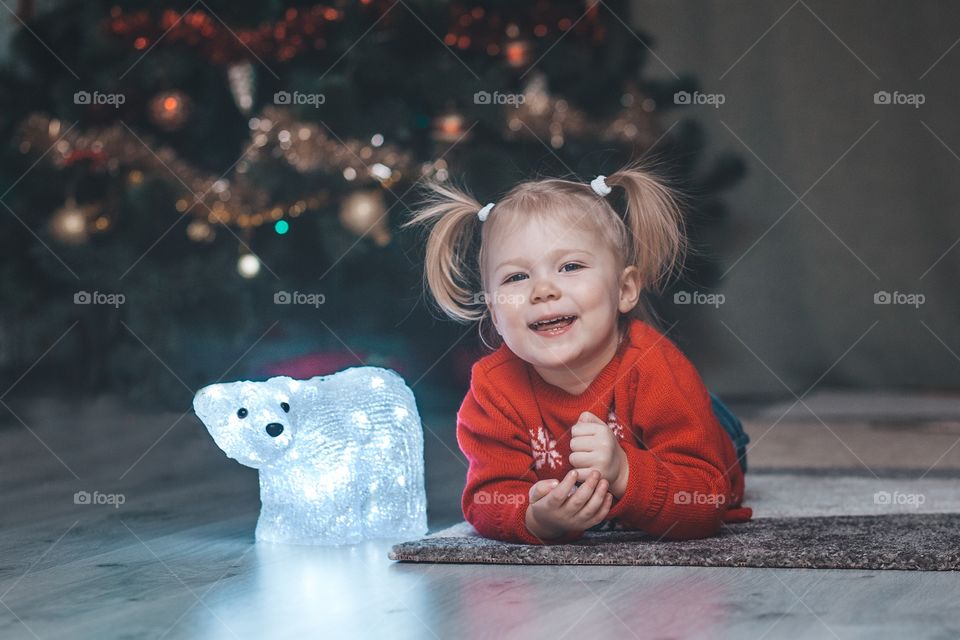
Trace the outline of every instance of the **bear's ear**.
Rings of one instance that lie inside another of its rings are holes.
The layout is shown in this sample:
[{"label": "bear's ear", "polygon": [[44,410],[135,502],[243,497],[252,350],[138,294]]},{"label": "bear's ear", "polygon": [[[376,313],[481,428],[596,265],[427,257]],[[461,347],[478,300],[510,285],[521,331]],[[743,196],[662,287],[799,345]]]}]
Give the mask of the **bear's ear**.
[{"label": "bear's ear", "polygon": [[210,411],[212,403],[223,395],[221,385],[217,384],[213,384],[202,388],[196,393],[192,403],[194,411],[201,420],[205,423]]},{"label": "bear's ear", "polygon": [[302,385],[302,381],[294,379],[288,376],[276,376],[267,380],[268,383],[275,384],[286,388],[291,393],[295,393],[301,389]]}]

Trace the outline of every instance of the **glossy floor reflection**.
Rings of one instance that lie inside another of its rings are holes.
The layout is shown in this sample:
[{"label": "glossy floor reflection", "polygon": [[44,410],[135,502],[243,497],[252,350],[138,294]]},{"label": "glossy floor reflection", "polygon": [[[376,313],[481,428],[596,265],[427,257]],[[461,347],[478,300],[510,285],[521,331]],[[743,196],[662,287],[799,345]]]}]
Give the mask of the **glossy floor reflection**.
[{"label": "glossy floor reflection", "polygon": [[[372,541],[346,547],[311,547],[253,544],[253,531],[259,509],[256,473],[225,458],[195,419],[174,414],[132,415],[109,403],[85,403],[81,406],[28,402],[12,405],[23,423],[6,420],[0,431],[0,638],[450,638],[843,638],[960,638],[960,580],[955,573],[669,567],[470,565],[394,563],[386,557],[391,541]],[[466,470],[451,429],[452,412],[424,412],[427,429],[426,469],[431,531],[459,522],[459,496]],[[831,490],[826,476],[808,483],[809,508],[834,509],[836,498],[870,494],[859,479]],[[949,505],[948,475],[930,473],[925,480],[933,503]],[[124,495],[122,506],[75,503],[77,490]],[[767,500],[771,506],[796,477],[768,475]],[[858,456],[871,463],[870,451],[857,447]],[[834,438],[816,425],[812,433]],[[113,435],[103,440],[104,423]],[[845,425],[831,423],[841,435]]]}]

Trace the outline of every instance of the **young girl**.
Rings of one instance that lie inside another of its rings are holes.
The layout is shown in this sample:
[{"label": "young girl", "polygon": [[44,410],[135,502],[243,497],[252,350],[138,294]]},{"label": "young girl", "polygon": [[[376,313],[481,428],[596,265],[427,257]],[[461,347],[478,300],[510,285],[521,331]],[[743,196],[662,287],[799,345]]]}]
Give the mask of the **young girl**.
[{"label": "young girl", "polygon": [[[669,540],[714,536],[723,523],[749,521],[753,510],[742,505],[747,437],[738,421],[706,388],[692,364],[667,337],[654,328],[655,316],[641,296],[646,290],[659,292],[687,249],[675,194],[649,171],[634,165],[587,183],[558,179],[527,181],[514,186],[501,200],[483,206],[464,190],[437,182],[429,183],[426,206],[403,226],[429,226],[425,260],[425,283],[442,310],[457,321],[480,321],[490,319],[500,346],[472,366],[470,389],[457,415],[457,440],[470,464],[461,503],[464,516],[482,536],[511,542],[550,544],[575,541],[588,529],[637,529]],[[623,214],[613,208],[617,190],[622,190]]]}]

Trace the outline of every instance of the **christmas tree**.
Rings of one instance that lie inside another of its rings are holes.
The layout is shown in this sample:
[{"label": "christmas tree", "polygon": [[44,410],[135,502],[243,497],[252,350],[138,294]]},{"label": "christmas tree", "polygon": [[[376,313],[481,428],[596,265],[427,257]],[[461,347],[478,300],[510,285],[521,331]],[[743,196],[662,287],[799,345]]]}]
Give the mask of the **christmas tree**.
[{"label": "christmas tree", "polygon": [[[0,316],[0,366],[13,379],[34,364],[88,390],[118,391],[133,399],[183,406],[194,388],[218,379],[281,373],[306,377],[362,363],[393,367],[409,379],[464,384],[469,362],[479,354],[477,332],[439,319],[421,293],[420,238],[396,232],[417,200],[420,179],[457,177],[486,202],[532,174],[588,178],[646,154],[655,153],[693,203],[687,225],[694,248],[725,214],[716,194],[741,177],[743,163],[723,153],[705,164],[701,128],[686,118],[664,127],[662,114],[676,107],[674,93],[698,89],[692,77],[653,79],[648,62],[652,40],[629,25],[625,2],[328,2],[97,2],[79,0],[37,16],[24,1],[9,63],[0,72],[0,183],[3,307]],[[704,252],[688,262],[687,278],[707,287],[717,279],[716,266]],[[667,305],[657,308],[668,319],[675,311]]]}]

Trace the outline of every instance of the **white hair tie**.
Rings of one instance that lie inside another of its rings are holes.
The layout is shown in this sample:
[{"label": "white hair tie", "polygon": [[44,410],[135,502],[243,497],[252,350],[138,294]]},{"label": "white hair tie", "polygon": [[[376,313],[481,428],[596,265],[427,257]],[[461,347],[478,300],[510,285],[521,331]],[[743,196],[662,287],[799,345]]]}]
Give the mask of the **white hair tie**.
[{"label": "white hair tie", "polygon": [[490,212],[494,206],[494,203],[490,202],[479,210],[477,214],[481,222],[485,222],[487,219]]},{"label": "white hair tie", "polygon": [[590,184],[593,191],[602,197],[609,195],[613,190],[607,185],[605,180],[606,176],[602,175],[599,175],[592,180]]}]

